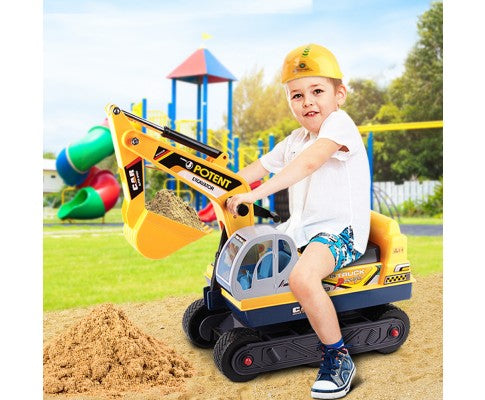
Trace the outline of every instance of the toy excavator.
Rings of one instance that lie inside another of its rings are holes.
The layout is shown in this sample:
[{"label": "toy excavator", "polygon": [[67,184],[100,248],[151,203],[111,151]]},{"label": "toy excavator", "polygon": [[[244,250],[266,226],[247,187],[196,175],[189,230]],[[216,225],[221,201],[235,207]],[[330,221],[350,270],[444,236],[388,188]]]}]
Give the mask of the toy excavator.
[{"label": "toy excavator", "polygon": [[[183,317],[183,328],[189,340],[200,348],[213,348],[214,361],[221,372],[231,380],[237,382],[249,381],[261,373],[301,365],[318,365],[322,356],[318,348],[319,340],[309,324],[304,311],[291,292],[288,283],[290,272],[298,259],[299,253],[292,238],[275,228],[275,224],[255,224],[254,216],[280,221],[277,214],[253,204],[239,206],[238,216],[231,215],[225,208],[225,201],[233,195],[249,191],[250,185],[227,167],[228,157],[225,153],[166,127],[162,127],[110,104],[106,108],[124,193],[122,209],[125,237],[143,256],[160,259],[211,232],[208,226],[202,231],[146,210],[145,204],[144,163],[149,162],[156,168],[166,172],[208,197],[214,208],[221,234],[220,241],[213,263],[209,264],[205,273],[207,284],[203,291],[203,298],[195,301],[186,310]],[[371,212],[371,226],[369,242],[364,255],[357,261],[325,278],[321,283],[332,300],[338,314],[344,341],[352,354],[373,351],[390,353],[398,349],[408,337],[410,322],[405,312],[390,303],[410,298],[413,280],[407,255],[407,238],[401,234],[397,222],[381,214]],[[155,137],[135,128],[141,125],[161,136]]]}]

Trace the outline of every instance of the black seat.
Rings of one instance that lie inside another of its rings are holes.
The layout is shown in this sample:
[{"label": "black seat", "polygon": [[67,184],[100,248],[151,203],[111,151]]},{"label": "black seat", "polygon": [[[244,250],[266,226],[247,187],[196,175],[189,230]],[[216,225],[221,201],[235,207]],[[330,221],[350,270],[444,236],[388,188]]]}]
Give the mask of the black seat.
[{"label": "black seat", "polygon": [[345,266],[348,267],[366,264],[380,261],[380,251],[379,247],[375,244],[369,241],[366,249],[363,255],[357,260]]}]

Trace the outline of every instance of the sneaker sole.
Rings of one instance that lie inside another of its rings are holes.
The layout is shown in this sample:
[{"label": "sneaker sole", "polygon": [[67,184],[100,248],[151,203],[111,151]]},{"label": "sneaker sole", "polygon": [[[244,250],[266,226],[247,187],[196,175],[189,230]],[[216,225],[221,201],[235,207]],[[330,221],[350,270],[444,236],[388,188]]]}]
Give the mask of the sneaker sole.
[{"label": "sneaker sole", "polygon": [[356,371],[355,364],[354,367],[351,373],[348,383],[345,387],[338,391],[334,392],[323,392],[311,390],[311,397],[317,399],[337,399],[346,396],[350,389],[352,381],[355,376]]}]

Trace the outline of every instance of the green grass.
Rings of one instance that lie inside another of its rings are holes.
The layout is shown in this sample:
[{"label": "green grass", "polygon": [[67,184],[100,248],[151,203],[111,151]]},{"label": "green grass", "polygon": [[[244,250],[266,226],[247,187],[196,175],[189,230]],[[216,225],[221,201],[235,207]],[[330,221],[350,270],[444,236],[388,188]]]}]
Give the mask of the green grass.
[{"label": "green grass", "polygon": [[408,236],[408,258],[410,261],[413,274],[424,276],[435,273],[442,272],[443,268],[443,236]]},{"label": "green grass", "polygon": [[[107,302],[120,303],[146,301],[172,296],[192,294],[201,294],[202,287],[206,285],[203,275],[206,267],[212,261],[219,242],[219,232],[214,232],[191,244],[162,260],[149,260],[140,255],[127,242],[122,234],[122,228],[99,225],[94,227],[63,224],[62,226],[44,227],[44,310],[59,310]],[[414,274],[422,276],[442,271],[442,237],[424,237],[408,236],[408,255],[411,262]]]},{"label": "green grass", "polygon": [[442,225],[443,223],[443,219],[441,218],[427,217],[400,217],[399,223],[402,225]]},{"label": "green grass", "polygon": [[162,260],[147,259],[140,255],[127,242],[122,234],[122,228],[107,227],[103,229],[79,229],[76,225],[61,230],[48,228],[44,232],[44,310],[64,309],[110,301],[116,303],[146,301],[160,298],[201,292],[201,288],[206,285],[203,274],[208,263],[212,262],[220,236],[215,232],[184,248]]}]

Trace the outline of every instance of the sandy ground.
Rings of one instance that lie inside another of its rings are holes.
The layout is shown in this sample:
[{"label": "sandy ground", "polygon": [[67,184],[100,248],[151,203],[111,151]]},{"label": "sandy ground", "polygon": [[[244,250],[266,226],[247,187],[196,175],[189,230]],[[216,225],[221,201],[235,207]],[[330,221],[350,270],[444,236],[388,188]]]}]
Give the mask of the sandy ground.
[{"label": "sandy ground", "polygon": [[[351,400],[371,399],[392,400],[442,399],[442,275],[440,274],[419,279],[413,287],[413,299],[396,304],[408,313],[411,321],[411,330],[407,342],[395,353],[384,355],[377,353],[360,354],[353,357],[357,367],[357,374],[351,390],[346,399]],[[140,393],[125,393],[120,399],[127,400],[153,400],[157,399],[180,400],[207,399],[214,400],[289,400],[310,399],[310,387],[314,380],[317,370],[308,366],[264,374],[247,383],[233,383],[223,376],[214,365],[211,350],[203,350],[192,346],[186,339],[181,326],[182,316],[186,308],[197,296],[170,298],[155,302],[119,305],[131,321],[146,333],[159,339],[192,362],[195,368],[194,376],[186,380],[183,391],[175,392],[162,396],[156,388]],[[73,309],[59,312],[49,312],[44,314],[44,344],[84,316],[91,309]],[[102,397],[90,397],[83,395],[45,395],[43,399],[58,400],[87,400],[102,399]]]}]

